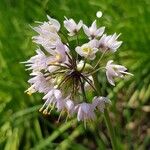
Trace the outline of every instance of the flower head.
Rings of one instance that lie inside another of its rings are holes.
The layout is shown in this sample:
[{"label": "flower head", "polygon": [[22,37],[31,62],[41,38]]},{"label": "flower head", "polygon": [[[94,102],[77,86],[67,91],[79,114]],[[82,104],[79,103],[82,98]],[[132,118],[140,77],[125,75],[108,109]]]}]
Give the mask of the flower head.
[{"label": "flower head", "polygon": [[90,38],[88,39],[93,39],[99,37],[104,33],[105,27],[102,27],[97,29],[96,20],[95,20],[89,28],[85,25],[83,25],[83,29],[85,34]]},{"label": "flower head", "polygon": [[76,22],[72,19],[68,19],[65,17],[66,20],[64,22],[64,27],[68,30],[69,34],[67,35],[71,36],[75,35],[81,28],[83,24],[82,20],[81,19],[77,25]]},{"label": "flower head", "polygon": [[[115,34],[107,36],[106,34],[103,35],[105,27],[97,27],[95,20],[90,27],[86,25],[80,20],[78,24],[72,19],[68,19],[64,20],[64,26],[69,33],[68,35],[72,36],[76,34],[76,38],[67,37],[60,29],[60,23],[56,20],[48,16],[48,21],[42,23],[38,26],[32,28],[39,34],[33,37],[34,42],[40,45],[40,49],[36,50],[37,54],[24,63],[28,67],[27,70],[31,70],[31,77],[28,81],[30,86],[25,92],[30,95],[35,92],[44,93],[43,100],[45,101],[43,106],[39,110],[45,114],[50,114],[55,107],[60,114],[58,120],[59,120],[63,111],[69,118],[77,115],[77,121],[84,121],[85,125],[87,121],[96,119],[96,112],[103,112],[105,108],[107,103],[110,104],[110,100],[107,98],[98,96],[94,97],[95,93],[98,93],[96,87],[98,83],[95,82],[95,77],[100,69],[98,66],[105,52],[100,57],[100,53],[99,49],[103,51],[110,51],[115,52],[121,45],[122,41],[117,41],[119,35]],[[114,77],[123,77],[124,74],[131,74],[127,72],[127,68],[120,65],[112,64],[112,60],[107,63],[106,67],[101,67],[106,69],[106,75],[108,80],[110,84],[114,85]],[[86,38],[80,41],[80,36],[77,35],[82,26],[85,33],[90,40],[85,42]],[[91,103],[87,103],[90,99],[86,93],[90,91],[94,98],[91,98]]]},{"label": "flower head", "polygon": [[111,85],[115,86],[114,79],[114,77],[121,77],[122,78],[125,74],[132,75],[134,74],[132,74],[127,72],[127,68],[121,65],[112,64],[113,60],[111,60],[107,62],[106,69],[106,74],[108,81]]}]

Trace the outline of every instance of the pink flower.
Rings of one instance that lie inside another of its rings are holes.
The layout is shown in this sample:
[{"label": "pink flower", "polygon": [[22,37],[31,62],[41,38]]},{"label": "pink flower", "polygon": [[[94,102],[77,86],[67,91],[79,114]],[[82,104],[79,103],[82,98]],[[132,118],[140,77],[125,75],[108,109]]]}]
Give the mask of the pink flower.
[{"label": "pink flower", "polygon": [[65,106],[67,111],[69,115],[73,115],[73,114],[75,111],[75,106],[72,100],[68,99],[67,101],[66,99],[66,103]]},{"label": "pink flower", "polygon": [[114,79],[114,77],[121,77],[122,78],[125,74],[132,75],[134,74],[132,74],[127,72],[127,68],[123,66],[114,64],[112,64],[113,60],[109,60],[111,61],[108,61],[106,67],[105,66],[106,70],[106,74],[108,81],[111,85],[115,86]]},{"label": "pink flower", "polygon": [[104,112],[105,107],[107,103],[110,104],[111,104],[111,101],[106,97],[94,97],[93,102],[92,104],[94,109],[98,108],[99,111]]},{"label": "pink flower", "polygon": [[77,112],[77,117],[78,121],[95,120],[93,119],[95,119],[95,115],[94,110],[92,104],[84,103],[80,103],[82,104],[78,104],[75,108],[75,109]]},{"label": "pink flower", "polygon": [[74,36],[81,28],[83,24],[82,20],[81,19],[77,25],[73,19],[68,19],[65,17],[66,20],[64,22],[64,27],[68,30],[69,34],[68,35],[70,36]]},{"label": "pink flower", "polygon": [[52,80],[48,80],[44,77],[43,73],[39,72],[34,72],[29,75],[33,76],[35,77],[33,77],[29,80],[27,81],[31,84],[33,85],[29,88],[28,88],[26,92],[30,95],[35,92],[37,91],[41,93],[46,93],[52,88],[53,84],[52,85]]},{"label": "pink flower", "polygon": [[113,52],[114,52],[119,48],[122,43],[122,41],[117,41],[117,40],[120,35],[121,34],[117,35],[115,32],[115,34],[107,36],[106,34],[103,35],[99,41],[98,47],[101,48],[102,51],[109,50]]},{"label": "pink flower", "polygon": [[59,40],[56,44],[56,48],[54,50],[50,49],[49,52],[52,56],[50,57],[49,58],[47,62],[49,64],[61,63],[65,62],[67,57],[66,56],[66,51],[68,51],[66,46],[60,41]]},{"label": "pink flower", "polygon": [[29,59],[28,61],[22,63],[25,63],[27,67],[30,67],[26,70],[40,71],[43,69],[46,69],[47,68],[47,64],[46,61],[47,63],[47,58],[48,58],[44,53],[44,52],[39,49],[36,50],[37,55],[34,56]]},{"label": "pink flower", "polygon": [[96,48],[96,40],[91,40],[90,42],[86,43],[81,46],[77,46],[75,49],[76,52],[81,56],[91,60],[94,60],[96,56],[95,57],[95,53],[99,50]]},{"label": "pink flower", "polygon": [[88,39],[92,39],[102,36],[103,32],[104,34],[105,27],[102,27],[97,29],[96,20],[95,20],[89,28],[85,25],[83,25],[83,29],[85,34],[90,38]]}]

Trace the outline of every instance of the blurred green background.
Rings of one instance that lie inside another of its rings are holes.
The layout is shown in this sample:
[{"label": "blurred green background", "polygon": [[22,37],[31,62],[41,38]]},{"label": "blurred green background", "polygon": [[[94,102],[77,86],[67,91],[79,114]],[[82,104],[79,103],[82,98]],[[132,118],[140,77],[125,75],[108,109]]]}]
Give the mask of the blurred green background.
[{"label": "blurred green background", "polygon": [[110,115],[116,134],[116,138],[121,149],[130,150],[143,150],[150,149],[150,124],[149,120],[150,106],[150,31],[150,0],[0,0],[0,150],[27,150],[32,149],[36,150],[40,149],[45,150],[57,149],[64,150],[68,149],[75,150],[93,150],[98,149],[103,150],[111,148],[109,136],[103,119],[103,115],[99,116],[98,120],[91,124],[87,125],[87,129],[84,129],[83,123],[77,123],[76,120],[66,122],[56,123],[58,116],[59,115],[55,112],[49,116],[45,116],[39,113],[38,110],[42,103],[42,95],[38,94],[31,96],[26,95],[24,92],[28,86],[27,81],[29,78],[29,72],[26,72],[24,65],[19,63],[28,59],[35,53],[36,46],[32,42],[31,37],[36,34],[32,30],[29,25],[35,25],[34,21],[46,21],[46,14],[57,19],[62,23],[65,16],[73,18],[77,21],[81,19],[87,24],[90,25],[93,20],[96,19],[96,12],[100,10],[103,12],[103,17],[97,20],[98,24],[106,26],[106,32],[110,34],[115,32],[122,33],[120,39],[124,42],[122,46],[117,52],[114,57],[115,62],[119,63],[128,67],[130,72],[134,74],[133,78],[127,77],[125,81],[120,80],[114,88],[106,83],[106,79],[100,78],[100,82],[102,83],[102,91],[106,97],[108,94],[113,103],[113,104],[110,108]]}]

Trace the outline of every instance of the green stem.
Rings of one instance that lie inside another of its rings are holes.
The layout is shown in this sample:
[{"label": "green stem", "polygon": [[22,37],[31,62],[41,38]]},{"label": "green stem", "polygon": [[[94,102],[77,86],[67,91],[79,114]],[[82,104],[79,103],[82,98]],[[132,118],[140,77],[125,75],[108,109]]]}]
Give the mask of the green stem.
[{"label": "green stem", "polygon": [[114,130],[112,126],[111,121],[109,116],[108,111],[109,110],[105,109],[104,114],[105,122],[110,135],[110,138],[113,150],[117,150],[118,148],[117,149],[117,144],[115,135]]},{"label": "green stem", "polygon": [[[118,150],[117,145],[116,139],[113,127],[112,126],[108,112],[107,108],[106,110],[105,108],[104,114],[105,122],[109,133],[112,146],[113,150]],[[100,85],[98,81],[97,75],[95,73],[93,76],[95,86],[97,90],[97,93],[100,97],[101,94],[100,89]]]}]

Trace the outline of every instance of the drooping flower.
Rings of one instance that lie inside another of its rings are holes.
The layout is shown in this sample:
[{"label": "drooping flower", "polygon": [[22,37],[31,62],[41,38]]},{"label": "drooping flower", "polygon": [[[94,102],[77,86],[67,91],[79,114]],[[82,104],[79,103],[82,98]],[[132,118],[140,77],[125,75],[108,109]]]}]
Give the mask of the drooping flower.
[{"label": "drooping flower", "polygon": [[62,95],[61,91],[55,88],[53,88],[42,98],[45,100],[46,100],[44,104],[41,108],[40,111],[43,111],[44,114],[46,114],[50,113],[52,109],[53,109],[55,105],[61,101],[62,101]]},{"label": "drooping flower", "polygon": [[122,78],[125,74],[132,75],[134,74],[132,74],[127,72],[127,68],[121,65],[112,64],[113,60],[109,60],[111,61],[108,61],[106,67],[105,66],[106,70],[106,74],[108,81],[111,85],[115,86],[114,79],[114,77],[118,77]]},{"label": "drooping flower", "polygon": [[93,40],[88,43],[86,43],[81,46],[77,46],[75,50],[76,50],[77,53],[81,56],[86,58],[87,59],[93,60],[95,58],[95,54],[98,50],[95,46],[96,42],[97,41]]},{"label": "drooping flower", "polygon": [[105,34],[102,36],[98,43],[98,48],[100,48],[100,50],[104,51],[108,50],[106,51],[112,51],[113,52],[117,51],[117,49],[121,46],[122,42],[123,41],[117,41],[117,40],[120,35],[121,34],[117,35],[115,32],[113,35],[108,35],[108,36]]},{"label": "drooping flower", "polygon": [[93,120],[95,119],[95,115],[94,110],[92,104],[88,103],[84,103],[86,102],[79,104],[75,107],[75,109],[77,113],[77,117],[78,121],[82,121]]},{"label": "drooping flower", "polygon": [[67,112],[69,115],[73,115],[73,114],[75,111],[75,106],[73,101],[69,99],[67,101],[66,99],[66,104],[65,105]]},{"label": "drooping flower", "polygon": [[65,17],[66,20],[64,20],[64,27],[68,30],[69,34],[67,35],[72,36],[74,36],[81,28],[83,24],[83,22],[81,19],[77,25],[76,22],[72,19],[68,19]]},{"label": "drooping flower", "polygon": [[102,97],[98,96],[100,97],[94,97],[93,100],[92,104],[95,109],[97,108],[99,111],[104,112],[104,110],[106,106],[106,104],[111,104],[111,101],[106,97]]},{"label": "drooping flower", "polygon": [[104,34],[105,27],[97,28],[96,21],[97,20],[95,20],[90,27],[88,27],[85,25],[83,25],[83,29],[85,34],[90,38],[88,39],[92,39],[102,36],[103,32]]}]

